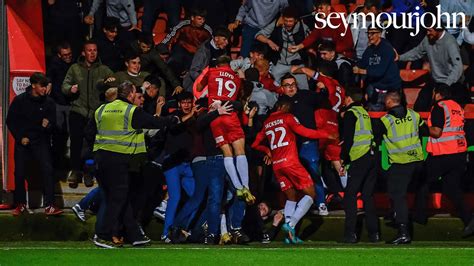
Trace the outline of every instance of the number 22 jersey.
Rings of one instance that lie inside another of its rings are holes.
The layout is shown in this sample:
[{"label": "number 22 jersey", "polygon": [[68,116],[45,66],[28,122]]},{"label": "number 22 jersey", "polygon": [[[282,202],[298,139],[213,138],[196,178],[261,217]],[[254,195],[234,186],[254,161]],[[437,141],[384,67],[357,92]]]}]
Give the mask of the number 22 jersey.
[{"label": "number 22 jersey", "polygon": [[[274,170],[298,164],[300,164],[296,142],[296,137],[295,133],[301,136],[313,139],[324,138],[328,138],[328,133],[325,131],[308,129],[300,124],[296,117],[289,113],[281,112],[273,112],[264,123],[263,129],[258,134],[252,146],[255,149],[272,155],[273,168]],[[265,139],[267,139],[270,148],[260,144]]]}]

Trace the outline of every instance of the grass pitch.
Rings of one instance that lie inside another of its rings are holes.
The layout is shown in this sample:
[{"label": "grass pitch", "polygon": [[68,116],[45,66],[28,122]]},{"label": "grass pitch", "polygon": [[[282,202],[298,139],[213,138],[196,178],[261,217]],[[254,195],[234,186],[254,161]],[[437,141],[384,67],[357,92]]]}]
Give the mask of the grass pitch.
[{"label": "grass pitch", "polygon": [[383,244],[366,244],[346,245],[333,242],[308,242],[302,245],[292,246],[274,243],[268,245],[254,244],[246,246],[228,246],[174,245],[154,244],[145,248],[128,248],[108,250],[95,248],[91,242],[0,242],[0,265],[137,265],[271,265],[432,265],[474,265],[474,242],[417,242],[410,245],[394,247]]}]

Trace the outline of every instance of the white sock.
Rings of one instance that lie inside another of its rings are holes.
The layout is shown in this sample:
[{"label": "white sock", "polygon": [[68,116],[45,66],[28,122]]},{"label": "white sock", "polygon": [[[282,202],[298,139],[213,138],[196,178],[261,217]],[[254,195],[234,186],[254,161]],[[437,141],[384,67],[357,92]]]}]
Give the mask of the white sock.
[{"label": "white sock", "polygon": [[294,214],[297,203],[294,201],[287,200],[284,209],[285,223],[291,222],[290,221],[290,220],[293,215]]},{"label": "white sock", "polygon": [[306,195],[298,202],[298,203],[293,215],[290,220],[289,224],[291,227],[295,227],[300,220],[308,211],[313,203],[313,199],[310,196]]},{"label": "white sock", "polygon": [[234,158],[232,157],[224,157],[224,164],[226,171],[230,178],[233,184],[236,189],[242,189],[243,187],[238,177],[236,169],[234,163]]},{"label": "white sock", "polygon": [[343,188],[346,188],[347,185],[348,175],[346,170],[346,174],[345,172],[344,176],[340,176],[341,184]]},{"label": "white sock", "polygon": [[238,173],[240,177],[241,182],[244,187],[249,188],[249,176],[248,163],[247,159],[245,155],[240,155],[236,156],[236,166]]},{"label": "white sock", "polygon": [[221,222],[220,227],[221,235],[223,235],[227,233],[228,233],[227,228],[227,223],[225,214],[222,214],[221,217]]}]

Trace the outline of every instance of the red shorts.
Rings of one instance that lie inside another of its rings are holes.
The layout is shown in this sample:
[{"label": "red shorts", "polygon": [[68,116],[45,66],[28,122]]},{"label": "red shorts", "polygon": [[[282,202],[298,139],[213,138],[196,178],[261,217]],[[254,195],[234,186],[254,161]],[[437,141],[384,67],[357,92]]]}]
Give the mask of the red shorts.
[{"label": "red shorts", "polygon": [[273,171],[282,191],[285,191],[293,187],[297,189],[297,190],[301,190],[311,186],[314,184],[309,173],[307,171],[302,165],[298,163],[291,166],[280,168]]},{"label": "red shorts", "polygon": [[324,159],[328,161],[338,161],[340,160],[341,146],[337,145],[333,140],[324,139],[320,139],[319,141],[319,145],[320,149],[323,153]]},{"label": "red shorts", "polygon": [[236,141],[245,137],[240,121],[237,115],[234,111],[231,115],[220,116],[214,120],[210,123],[212,133],[214,138],[216,142],[217,147],[219,147],[226,144],[230,144]]}]

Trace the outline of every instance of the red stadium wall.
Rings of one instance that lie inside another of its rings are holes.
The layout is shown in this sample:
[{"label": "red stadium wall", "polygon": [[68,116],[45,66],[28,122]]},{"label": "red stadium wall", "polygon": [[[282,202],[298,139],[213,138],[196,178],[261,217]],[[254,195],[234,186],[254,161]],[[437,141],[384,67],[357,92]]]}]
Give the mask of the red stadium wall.
[{"label": "red stadium wall", "polygon": [[[6,0],[7,23],[9,55],[9,102],[11,102],[15,96],[23,92],[25,88],[29,85],[29,76],[36,71],[45,72],[45,59],[41,0]],[[11,134],[9,133],[7,143],[7,166],[4,171],[3,180],[5,190],[14,190],[14,164],[13,153],[14,143]]]}]

